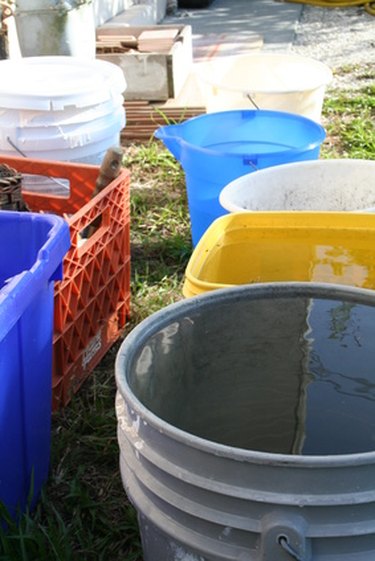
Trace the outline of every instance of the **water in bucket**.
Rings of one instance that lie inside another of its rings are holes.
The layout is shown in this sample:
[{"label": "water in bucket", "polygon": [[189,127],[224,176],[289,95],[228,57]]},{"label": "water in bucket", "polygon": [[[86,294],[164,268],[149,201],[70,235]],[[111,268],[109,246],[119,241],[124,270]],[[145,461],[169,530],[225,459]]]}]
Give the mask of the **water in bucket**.
[{"label": "water in bucket", "polygon": [[[283,298],[285,299],[233,303],[210,310],[204,319],[194,314],[190,322],[188,316],[156,333],[149,343],[149,368],[145,363],[145,354],[141,355],[135,367],[145,379],[133,379],[131,384],[140,399],[154,413],[177,428],[205,439],[236,448],[282,454],[327,455],[361,453],[375,450],[375,347],[373,343],[375,319],[375,308],[338,300]],[[161,362],[161,353],[166,353],[163,368],[155,372],[155,365]],[[160,400],[154,400],[155,383],[160,389]]]},{"label": "water in bucket", "polygon": [[180,124],[163,126],[156,131],[155,136],[162,141],[181,164],[185,173],[193,245],[197,244],[203,233],[216,218],[226,213],[219,201],[219,194],[223,187],[236,178],[260,169],[289,162],[319,158],[320,147],[325,137],[325,131],[320,125],[309,119],[295,114],[275,111],[236,110],[202,115],[188,120]]}]

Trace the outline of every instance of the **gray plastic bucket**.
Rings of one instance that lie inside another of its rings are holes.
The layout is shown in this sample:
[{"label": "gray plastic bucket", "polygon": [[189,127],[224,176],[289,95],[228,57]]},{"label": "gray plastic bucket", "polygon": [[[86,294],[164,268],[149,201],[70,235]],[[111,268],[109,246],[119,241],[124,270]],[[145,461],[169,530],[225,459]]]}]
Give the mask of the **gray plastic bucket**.
[{"label": "gray plastic bucket", "polygon": [[140,323],[123,342],[116,361],[118,434],[121,471],[125,490],[137,510],[145,561],[369,561],[375,559],[375,344],[375,293],[366,290],[311,283],[276,283],[251,285],[216,291],[169,306]]}]

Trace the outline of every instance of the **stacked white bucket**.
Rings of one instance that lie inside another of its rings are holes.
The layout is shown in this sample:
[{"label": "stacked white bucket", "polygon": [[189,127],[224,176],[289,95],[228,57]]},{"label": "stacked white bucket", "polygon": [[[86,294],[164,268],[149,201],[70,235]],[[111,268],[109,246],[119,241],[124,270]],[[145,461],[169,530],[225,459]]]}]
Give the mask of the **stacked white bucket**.
[{"label": "stacked white bucket", "polygon": [[[26,158],[78,162],[100,165],[108,148],[114,145],[119,145],[121,131],[125,125],[125,114],[123,93],[127,87],[123,72],[118,66],[102,60],[85,60],[68,56],[42,56],[0,61],[0,153],[28,157]],[[27,179],[23,186],[28,190],[65,194],[67,187],[64,183],[34,176]]]}]

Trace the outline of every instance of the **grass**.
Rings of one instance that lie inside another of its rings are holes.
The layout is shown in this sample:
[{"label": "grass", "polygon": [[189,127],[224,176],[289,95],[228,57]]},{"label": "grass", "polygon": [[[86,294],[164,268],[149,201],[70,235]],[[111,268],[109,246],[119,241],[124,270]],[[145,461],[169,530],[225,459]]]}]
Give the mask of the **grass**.
[{"label": "grass", "polygon": [[[354,90],[342,91],[328,91],[323,108],[323,123],[327,131],[327,138],[322,148],[322,158],[334,158],[375,159],[375,97],[374,70],[369,67],[364,67],[357,80],[365,80],[367,84]],[[350,73],[350,66],[343,70]],[[352,70],[358,72],[355,66]]]},{"label": "grass", "polygon": [[[118,463],[118,449],[116,433],[114,363],[120,341],[109,352],[68,407],[53,415],[51,462],[50,476],[36,510],[23,516],[18,526],[11,523],[7,533],[0,530],[0,561],[142,561],[135,510],[128,502],[122,486]],[[132,316],[125,334],[149,314],[181,298],[181,290],[185,267],[192,251],[183,172],[173,157],[157,142],[151,141],[147,144],[130,146],[126,150],[125,164],[131,170]],[[341,157],[374,159],[374,86],[365,85],[354,91],[328,91],[323,111],[323,123],[327,130],[327,139],[322,147],[322,157]],[[375,77],[371,68],[362,68],[362,74]]]},{"label": "grass", "polygon": [[130,147],[127,152],[126,163],[132,174],[131,206],[132,228],[132,281],[133,293],[138,296],[133,300],[133,321],[136,323],[153,312],[181,297],[180,290],[185,268],[191,252],[191,246],[185,186],[182,170],[171,154],[158,143],[150,141],[150,144]]}]

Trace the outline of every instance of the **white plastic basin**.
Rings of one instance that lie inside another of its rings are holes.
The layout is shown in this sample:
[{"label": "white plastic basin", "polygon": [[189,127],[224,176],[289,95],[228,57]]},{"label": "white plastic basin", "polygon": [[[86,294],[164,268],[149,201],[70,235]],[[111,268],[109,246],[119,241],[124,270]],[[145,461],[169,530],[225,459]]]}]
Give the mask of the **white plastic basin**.
[{"label": "white plastic basin", "polygon": [[375,211],[375,161],[348,159],[330,159],[295,162],[268,168],[243,176],[233,181],[223,188],[219,196],[220,205],[229,212],[258,211]]}]

